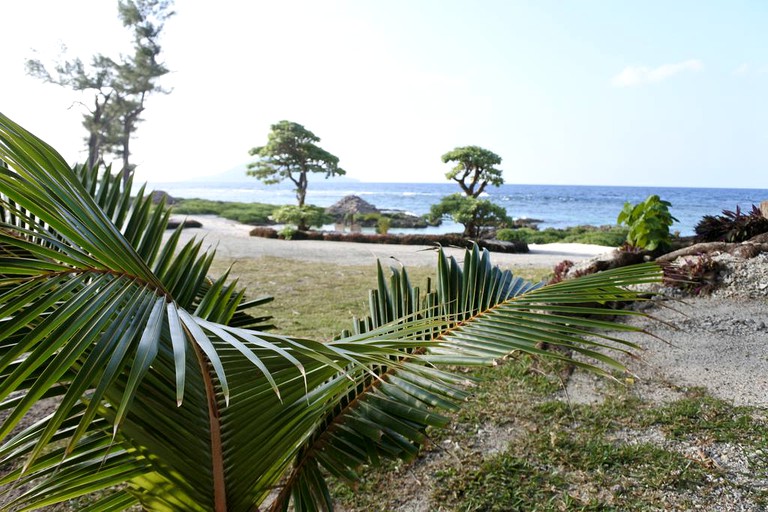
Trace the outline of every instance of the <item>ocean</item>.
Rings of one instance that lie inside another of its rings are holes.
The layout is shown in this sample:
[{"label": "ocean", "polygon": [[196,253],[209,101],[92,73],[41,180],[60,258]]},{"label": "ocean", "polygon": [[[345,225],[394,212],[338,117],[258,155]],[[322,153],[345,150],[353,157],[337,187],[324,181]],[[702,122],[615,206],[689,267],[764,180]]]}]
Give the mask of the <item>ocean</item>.
[{"label": "ocean", "polygon": [[[734,210],[737,205],[746,210],[768,198],[768,189],[754,189],[590,186],[546,185],[525,185],[505,184],[498,188],[488,187],[487,198],[507,209],[508,214],[514,218],[541,219],[540,230],[550,227],[559,228],[580,225],[614,225],[618,214],[626,201],[637,203],[654,193],[672,204],[670,211],[678,220],[671,229],[683,235],[692,235],[696,225],[703,215],[718,215],[725,209]],[[307,203],[328,207],[347,195],[356,194],[380,209],[396,209],[422,215],[442,197],[459,191],[458,185],[450,183],[372,183],[322,179],[309,182]],[[269,187],[255,179],[235,182],[184,182],[150,183],[151,189],[167,191],[173,197],[245,202],[259,202],[279,205],[296,203],[294,193],[286,183]],[[461,227],[447,220],[442,226],[418,231],[435,233],[460,231]]]}]

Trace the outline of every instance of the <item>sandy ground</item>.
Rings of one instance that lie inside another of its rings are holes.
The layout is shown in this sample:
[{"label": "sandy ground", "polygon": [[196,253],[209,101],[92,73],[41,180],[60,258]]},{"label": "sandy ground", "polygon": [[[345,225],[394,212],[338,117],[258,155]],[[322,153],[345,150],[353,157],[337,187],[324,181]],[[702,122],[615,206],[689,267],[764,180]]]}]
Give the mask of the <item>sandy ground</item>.
[{"label": "sandy ground", "polygon": [[[623,358],[632,376],[632,389],[643,399],[662,403],[682,396],[681,387],[704,387],[713,395],[737,405],[749,405],[768,408],[768,310],[764,301],[744,298],[721,298],[702,297],[668,301],[664,301],[664,305],[646,310],[650,317],[632,319],[629,323],[640,327],[653,336],[642,333],[616,334],[641,346],[638,358]],[[605,380],[577,369],[568,383],[566,398],[577,403],[596,403],[602,400]]]},{"label": "sandy ground", "polygon": [[[193,237],[204,238],[205,242],[216,248],[217,254],[233,259],[252,258],[267,256],[346,265],[367,265],[375,263],[377,259],[384,261],[392,257],[407,266],[432,266],[436,262],[434,248],[427,246],[366,244],[343,242],[303,241],[290,241],[248,236],[252,227],[215,216],[197,215],[189,217],[202,222],[203,228],[187,229],[183,230],[183,241]],[[528,268],[552,267],[564,259],[579,260],[610,251],[614,248],[595,245],[579,244],[550,244],[538,245],[532,244],[528,254],[508,254],[494,253],[492,260],[496,264],[504,267],[513,266]],[[463,249],[448,249],[447,253],[461,258]]]},{"label": "sandy ground", "polygon": [[[703,386],[714,395],[740,405],[768,406],[768,308],[765,301],[727,298],[696,298],[669,302],[667,307],[656,307],[648,311],[654,318],[634,320],[654,336],[640,334],[628,336],[631,340],[645,348],[638,359],[625,361],[635,378],[635,389],[644,398],[655,401],[663,401],[679,397],[678,386]],[[248,236],[251,227],[214,216],[194,216],[204,228],[184,230],[183,238],[202,237],[223,256],[238,259],[270,256],[345,265],[368,265],[380,259],[394,258],[408,266],[430,266],[436,263],[434,251],[427,246],[407,246],[309,241],[285,241]],[[535,268],[552,267],[564,259],[579,260],[611,251],[609,247],[579,244],[530,245],[531,252],[527,254],[493,254],[493,262],[498,265]],[[568,385],[568,399],[577,402],[599,401],[604,380],[576,371]],[[449,248],[448,253],[461,257],[463,250]]]}]

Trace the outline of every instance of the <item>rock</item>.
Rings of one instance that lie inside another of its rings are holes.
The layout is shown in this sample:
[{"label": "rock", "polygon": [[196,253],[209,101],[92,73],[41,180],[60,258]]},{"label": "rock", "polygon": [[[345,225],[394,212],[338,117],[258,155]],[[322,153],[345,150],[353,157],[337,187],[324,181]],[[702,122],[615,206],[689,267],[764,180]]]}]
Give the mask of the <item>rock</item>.
[{"label": "rock", "polygon": [[174,204],[178,201],[166,192],[161,190],[151,191],[151,199],[153,204],[159,204],[162,199],[165,199],[165,203],[167,207]]},{"label": "rock", "polygon": [[166,228],[167,229],[176,229],[181,225],[183,229],[192,228],[199,228],[204,227],[200,221],[194,219],[175,217],[171,217]]},{"label": "rock", "polygon": [[375,214],[380,212],[376,207],[358,196],[354,195],[349,195],[344,197],[336,203],[326,209],[326,214],[327,213],[337,219],[344,219],[345,216],[352,214]]}]

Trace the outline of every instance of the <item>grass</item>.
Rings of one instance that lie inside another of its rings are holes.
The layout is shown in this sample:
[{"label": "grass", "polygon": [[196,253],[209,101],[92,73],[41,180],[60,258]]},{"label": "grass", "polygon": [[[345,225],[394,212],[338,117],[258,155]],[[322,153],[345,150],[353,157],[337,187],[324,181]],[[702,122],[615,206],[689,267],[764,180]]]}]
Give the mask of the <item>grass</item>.
[{"label": "grass", "polygon": [[257,225],[271,223],[269,216],[281,205],[276,205],[260,203],[250,203],[217,201],[202,199],[179,199],[177,203],[173,205],[172,210],[174,214],[187,215],[216,215],[245,224]]},{"label": "grass", "polygon": [[[469,401],[453,415],[451,424],[445,429],[426,432],[432,442],[414,462],[386,461],[379,467],[362,467],[359,481],[353,484],[331,480],[334,499],[344,512],[399,510],[459,511],[626,511],[691,510],[699,503],[706,509],[724,495],[736,493],[749,497],[748,511],[768,509],[768,418],[764,409],[734,406],[711,397],[701,389],[677,389],[684,398],[659,406],[639,400],[630,385],[606,383],[606,397],[601,404],[569,404],[560,398],[563,382],[560,376],[569,374],[566,364],[517,355],[500,362],[497,367],[464,370],[478,382]],[[218,274],[233,266],[232,275],[248,288],[250,297],[272,294],[276,301],[261,307],[259,313],[272,314],[279,333],[328,340],[349,325],[352,316],[365,314],[367,290],[376,285],[374,266],[346,267],[272,258],[236,261],[217,258],[211,273]],[[748,460],[743,473],[724,468],[707,454],[725,445]],[[435,272],[432,268],[417,267],[408,270],[414,283],[422,283]],[[525,269],[519,275],[534,280],[545,278],[550,269]],[[79,508],[71,503],[54,508],[65,512]]]},{"label": "grass", "polygon": [[[321,340],[330,340],[342,330],[351,328],[353,317],[365,315],[368,307],[367,290],[376,287],[376,266],[329,266],[325,264],[268,257],[238,261],[219,257],[214,262],[212,273],[219,275],[232,265],[233,273],[246,288],[252,298],[264,295],[274,296],[274,301],[262,307],[258,312],[272,315],[278,333]],[[413,284],[425,284],[428,277],[434,277],[435,271],[432,267],[409,267],[408,272]],[[524,269],[518,274],[522,277],[536,281],[546,278],[549,269]]]},{"label": "grass", "polygon": [[[563,383],[559,375],[568,375],[566,365],[518,355],[497,366],[466,371],[479,381],[469,402],[452,416],[452,422],[446,429],[427,432],[432,442],[414,462],[389,461],[376,468],[361,468],[361,479],[353,485],[336,481],[331,488],[338,505],[347,512],[378,510],[412,509],[417,503],[421,510],[466,511],[558,511],[562,510],[603,511],[689,510],[697,504],[713,503],[721,496],[736,493],[748,496],[753,510],[768,508],[768,456],[768,422],[764,409],[734,406],[710,396],[700,389],[681,389],[682,399],[659,406],[641,401],[630,385],[608,384],[606,400],[596,405],[569,404],[560,398]],[[237,262],[219,261],[217,271],[235,262],[233,271],[254,295],[273,294],[277,299],[263,308],[274,316],[279,332],[328,340],[348,325],[350,317],[366,313],[366,291],[375,286],[375,267],[338,267],[273,258]],[[711,453],[727,446],[747,459],[744,472],[722,467]],[[434,272],[429,268],[408,269],[414,282],[421,283]],[[548,268],[522,274],[536,281],[546,276]]]}]

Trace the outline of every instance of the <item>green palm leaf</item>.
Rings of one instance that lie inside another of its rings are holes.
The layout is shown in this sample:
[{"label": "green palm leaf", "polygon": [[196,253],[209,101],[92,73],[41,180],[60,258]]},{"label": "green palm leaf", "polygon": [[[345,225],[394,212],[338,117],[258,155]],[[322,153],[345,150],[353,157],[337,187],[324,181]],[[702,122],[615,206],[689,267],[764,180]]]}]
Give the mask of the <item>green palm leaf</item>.
[{"label": "green palm leaf", "polygon": [[[28,487],[8,508],[31,509],[99,490],[107,491],[89,510],[118,510],[138,502],[146,510],[252,510],[266,502],[274,509],[314,510],[333,507],[324,479],[327,474],[353,479],[358,466],[388,457],[413,458],[426,440],[425,427],[445,425],[444,411],[457,407],[467,396],[462,379],[438,367],[443,364],[484,364],[517,350],[553,356],[536,348],[539,341],[564,345],[600,363],[616,364],[598,350],[607,346],[629,351],[634,347],[597,330],[614,325],[594,316],[605,313],[598,305],[637,299],[626,286],[660,279],[658,267],[646,265],[546,287],[526,282],[492,266],[487,252],[469,251],[462,264],[440,253],[437,279],[422,291],[412,285],[405,270],[394,270],[388,281],[379,268],[379,288],[370,294],[370,317],[356,320],[350,332],[329,343],[269,334],[249,328],[266,320],[244,316],[244,294],[225,276],[214,281],[207,278],[213,254],[203,254],[195,240],[180,248],[178,230],[163,246],[160,242],[168,211],[151,206],[142,189],[134,199],[108,173],[100,177],[95,170],[70,170],[55,151],[8,119],[0,115],[0,159],[10,166],[0,170],[0,406],[9,413],[0,427],[0,462],[26,461],[1,481]],[[60,403],[54,414],[18,433],[13,432],[27,412],[44,397],[55,397]]]}]

